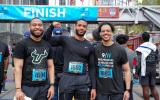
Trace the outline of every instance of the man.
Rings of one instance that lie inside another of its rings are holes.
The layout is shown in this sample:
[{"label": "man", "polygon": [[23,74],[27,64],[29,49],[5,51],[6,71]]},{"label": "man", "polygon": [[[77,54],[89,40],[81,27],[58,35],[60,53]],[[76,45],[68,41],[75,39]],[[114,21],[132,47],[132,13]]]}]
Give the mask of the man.
[{"label": "man", "polygon": [[7,45],[0,41],[0,94],[3,86],[3,83],[5,80],[7,76],[6,77],[9,62],[9,50]]},{"label": "man", "polygon": [[[136,74],[137,60],[138,62],[138,60],[136,52],[132,51],[134,50],[129,49],[127,45],[127,41],[129,40],[129,36],[128,36],[124,34],[121,34],[116,37],[116,42],[118,43],[123,47],[124,47],[127,53],[128,61],[129,59],[129,65],[131,70],[132,81],[133,79],[134,77],[132,76]],[[130,99],[128,100],[133,100],[133,95],[132,91],[133,85],[133,80],[132,82],[131,80],[130,94]]]},{"label": "man", "polygon": [[155,86],[156,76],[156,65],[158,62],[158,51],[157,47],[153,43],[149,42],[150,37],[149,33],[145,32],[142,35],[142,39],[144,43],[143,43],[136,49],[140,63],[139,63],[141,67],[141,72],[140,76],[141,74],[140,80],[141,86],[142,84],[143,94],[144,100],[149,100],[149,87],[150,89],[152,94],[155,100],[159,100],[159,95],[157,91]]},{"label": "man", "polygon": [[[96,87],[97,95],[97,100],[128,100],[129,98],[130,84],[131,80],[130,73],[130,69],[128,61],[126,52],[124,48],[117,44],[112,41],[112,37],[114,30],[114,28],[112,24],[105,22],[104,22],[100,24],[98,29],[101,37],[102,38],[102,42],[98,44],[97,45],[95,48],[95,56],[97,64],[96,71],[98,72],[96,73],[97,79],[97,89]],[[123,77],[123,73],[124,71],[125,87],[124,86]],[[124,88],[126,88],[125,90],[124,92]]]},{"label": "man", "polygon": [[[55,93],[53,98],[51,99],[54,100],[60,100],[58,99],[59,97],[58,88],[59,84],[58,86],[60,78],[60,77],[62,73],[63,65],[63,61],[64,63],[63,58],[63,47],[61,46],[52,46],[53,54],[55,69],[55,80],[54,89],[55,89],[54,93]],[[56,36],[61,35],[63,34],[62,27],[61,23],[59,22],[54,22],[54,28],[52,32],[52,36]]]},{"label": "man", "polygon": [[101,37],[100,37],[98,29],[94,29],[92,32],[93,41],[91,42],[93,46],[95,46],[101,41]]},{"label": "man", "polygon": [[59,83],[60,100],[72,100],[73,97],[73,95],[76,100],[86,100],[95,99],[96,94],[95,87],[95,69],[94,60],[93,47],[84,37],[85,34],[87,29],[87,22],[84,20],[79,20],[76,22],[75,29],[75,33],[73,37],[63,36],[55,36],[51,38],[51,30],[53,30],[54,26],[54,24],[49,28],[47,33],[46,34],[45,38],[48,40],[50,39],[49,43],[50,42],[53,45],[60,45],[64,48],[63,50],[64,64],[63,69],[63,73]]},{"label": "man", "polygon": [[[38,18],[33,18],[30,23],[29,28],[30,26],[30,38],[27,38],[21,41],[16,45],[14,53],[14,58],[15,74],[16,100],[24,100],[25,95],[26,96],[29,97],[34,100],[51,100],[52,97],[54,93],[54,68],[52,56],[52,49],[50,45],[46,41],[42,40],[43,33],[44,29],[42,20],[41,20]],[[49,75],[49,79],[48,77]]]}]

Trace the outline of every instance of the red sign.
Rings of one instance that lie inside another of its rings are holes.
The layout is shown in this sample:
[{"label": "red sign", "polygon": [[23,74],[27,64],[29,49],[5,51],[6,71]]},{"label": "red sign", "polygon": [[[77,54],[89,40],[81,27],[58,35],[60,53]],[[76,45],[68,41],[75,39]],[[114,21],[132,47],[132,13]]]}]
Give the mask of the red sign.
[{"label": "red sign", "polygon": [[103,18],[119,18],[119,7],[99,7],[98,10],[98,17]]}]

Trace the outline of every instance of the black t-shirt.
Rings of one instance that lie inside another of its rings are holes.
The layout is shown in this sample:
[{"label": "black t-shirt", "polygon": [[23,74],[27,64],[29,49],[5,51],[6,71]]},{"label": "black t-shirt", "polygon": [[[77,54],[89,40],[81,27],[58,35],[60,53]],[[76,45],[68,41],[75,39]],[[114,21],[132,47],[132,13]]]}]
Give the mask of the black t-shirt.
[{"label": "black t-shirt", "polygon": [[127,60],[127,55],[125,49],[123,48],[119,45],[115,43],[110,46],[105,46],[101,43],[95,47],[95,56],[97,64],[96,70],[97,84],[97,92],[103,94],[108,94],[123,93],[124,89],[123,76],[123,72],[122,65],[126,63],[127,63],[128,59]]},{"label": "black t-shirt", "polygon": [[0,82],[4,81],[3,80],[4,74],[4,59],[9,56],[9,51],[8,47],[5,43],[1,42],[0,43]]},{"label": "black t-shirt", "polygon": [[[44,37],[46,37],[43,39],[50,40],[49,42],[53,45],[51,46],[56,46],[60,45],[64,48],[63,50],[64,64],[63,71],[64,73],[60,81],[60,88],[67,89],[67,88],[71,88],[77,86],[90,86],[93,88],[95,88],[95,71],[94,54],[94,49],[93,47],[87,40],[81,41],[78,40],[73,37],[63,36],[55,36],[51,38],[51,33],[49,30]],[[48,30],[52,28],[50,26],[50,28]]]},{"label": "black t-shirt", "polygon": [[64,61],[63,56],[63,47],[61,46],[52,46],[53,57],[54,59],[55,73],[62,73],[63,65]]},{"label": "black t-shirt", "polygon": [[24,59],[23,67],[22,72],[22,85],[33,86],[45,85],[48,81],[48,74],[47,76],[48,70],[47,63],[47,59],[53,59],[52,49],[50,44],[47,42],[43,40],[42,40],[38,42],[33,41],[31,38],[28,38],[21,41],[16,45],[14,53],[14,58]]}]

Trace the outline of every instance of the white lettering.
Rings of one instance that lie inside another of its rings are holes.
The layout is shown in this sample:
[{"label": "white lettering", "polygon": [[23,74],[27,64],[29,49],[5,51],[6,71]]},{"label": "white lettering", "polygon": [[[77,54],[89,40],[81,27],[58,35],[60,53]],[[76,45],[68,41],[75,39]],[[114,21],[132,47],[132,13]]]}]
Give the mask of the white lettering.
[{"label": "white lettering", "polygon": [[30,13],[32,9],[30,8],[24,8],[24,17],[28,16]]},{"label": "white lettering", "polygon": [[46,11],[45,16],[48,17],[48,8],[46,8]]},{"label": "white lettering", "polygon": [[36,9],[36,17],[45,17],[44,14],[44,8],[40,9]]},{"label": "white lettering", "polygon": [[52,8],[51,10],[50,8],[50,14],[51,12],[50,17],[56,17],[56,11],[55,13],[56,9]]},{"label": "white lettering", "polygon": [[36,10],[32,9],[32,15],[31,15],[33,19],[35,17],[34,13],[35,11]]},{"label": "white lettering", "polygon": [[62,14],[63,17],[65,17],[65,11],[66,13],[65,9],[60,10],[62,9],[58,9],[57,13],[58,11],[57,15],[59,18]]},{"label": "white lettering", "polygon": [[40,18],[44,17],[48,18],[49,17],[53,18],[56,17],[64,17],[62,18],[66,17],[65,13],[66,15],[66,9],[64,8],[24,8],[24,17],[28,17],[31,16],[32,18],[35,17],[40,17]]}]

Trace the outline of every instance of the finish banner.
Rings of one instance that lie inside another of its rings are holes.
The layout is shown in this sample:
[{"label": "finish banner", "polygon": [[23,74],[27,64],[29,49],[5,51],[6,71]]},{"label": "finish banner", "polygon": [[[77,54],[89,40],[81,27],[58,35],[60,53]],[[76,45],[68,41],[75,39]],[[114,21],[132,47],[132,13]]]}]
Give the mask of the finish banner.
[{"label": "finish banner", "polygon": [[24,5],[0,5],[0,20],[4,20],[19,21],[28,21],[35,17],[39,17],[41,19],[45,21],[57,21],[55,20],[64,21],[73,21],[77,20],[82,19],[89,21],[95,21],[97,20],[98,12],[98,7],[86,7],[68,6],[69,7],[63,6],[47,6],[37,5],[33,6],[27,5],[28,6]]}]

